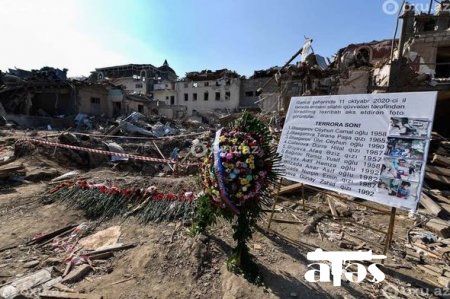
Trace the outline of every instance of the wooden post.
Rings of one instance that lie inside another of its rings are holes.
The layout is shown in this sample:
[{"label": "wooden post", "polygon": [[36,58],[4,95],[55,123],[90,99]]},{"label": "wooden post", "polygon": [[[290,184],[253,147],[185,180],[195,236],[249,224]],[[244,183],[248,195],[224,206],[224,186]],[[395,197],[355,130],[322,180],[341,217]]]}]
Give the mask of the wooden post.
[{"label": "wooden post", "polygon": [[394,227],[395,223],[396,209],[395,207],[392,207],[391,211],[389,224],[388,231],[386,235],[385,246],[383,251],[383,255],[386,255],[390,247],[393,237]]},{"label": "wooden post", "polygon": [[[165,156],[163,154],[160,150],[159,148],[153,140],[152,142],[153,144],[156,149],[160,155],[164,160],[166,160]],[[172,167],[170,163],[168,161],[167,164],[172,171],[175,172],[175,169],[176,165],[175,163],[175,167]]]},{"label": "wooden post", "polygon": [[281,189],[281,185],[282,179],[280,179],[276,194],[274,200],[271,213],[269,220],[269,222],[266,230],[268,231],[270,228],[273,218],[275,211],[275,209],[278,197]]},{"label": "wooden post", "polygon": [[305,187],[303,183],[302,186],[302,190],[301,188],[302,192],[302,199],[303,209],[304,213],[306,211],[305,196]]}]

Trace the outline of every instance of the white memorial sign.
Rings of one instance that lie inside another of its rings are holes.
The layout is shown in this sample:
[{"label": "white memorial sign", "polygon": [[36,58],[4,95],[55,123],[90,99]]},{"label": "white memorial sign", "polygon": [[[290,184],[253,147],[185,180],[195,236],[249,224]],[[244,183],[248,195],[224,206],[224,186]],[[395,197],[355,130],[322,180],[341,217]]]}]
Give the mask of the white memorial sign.
[{"label": "white memorial sign", "polygon": [[284,177],[291,180],[366,199],[390,206],[410,210],[416,210],[422,185],[437,96],[437,92],[416,92],[412,93],[371,94],[292,97],[278,148],[284,165]]}]

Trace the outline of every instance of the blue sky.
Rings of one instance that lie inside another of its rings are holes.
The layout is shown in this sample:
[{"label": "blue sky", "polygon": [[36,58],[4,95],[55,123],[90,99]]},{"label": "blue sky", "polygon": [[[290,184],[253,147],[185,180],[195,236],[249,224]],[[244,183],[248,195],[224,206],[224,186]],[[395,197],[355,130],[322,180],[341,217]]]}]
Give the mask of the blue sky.
[{"label": "blue sky", "polygon": [[[349,44],[389,38],[393,37],[396,21],[396,15],[386,13],[382,8],[385,1],[398,3],[402,0],[207,0],[51,0],[0,0],[0,27],[2,31],[2,45],[0,49],[0,69],[5,70],[9,67],[30,68],[39,68],[45,65],[69,69],[69,76],[87,75],[97,67],[130,63],[149,63],[160,66],[165,58],[181,77],[188,71],[228,68],[249,76],[256,70],[284,64],[302,45],[305,36],[314,38],[313,47],[316,53],[330,57],[339,49]],[[430,0],[410,1],[425,9]],[[391,9],[396,6],[386,6]]]}]

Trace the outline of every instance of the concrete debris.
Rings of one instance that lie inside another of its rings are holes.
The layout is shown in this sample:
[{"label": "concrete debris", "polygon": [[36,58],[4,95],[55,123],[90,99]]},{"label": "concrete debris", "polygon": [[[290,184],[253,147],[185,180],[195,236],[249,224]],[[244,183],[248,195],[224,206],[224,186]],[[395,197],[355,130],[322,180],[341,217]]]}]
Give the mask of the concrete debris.
[{"label": "concrete debris", "polygon": [[61,280],[62,283],[73,283],[77,282],[81,280],[92,271],[92,267],[88,264],[84,264],[79,266],[74,269]]},{"label": "concrete debris", "polygon": [[57,182],[73,178],[79,175],[80,173],[79,171],[75,170],[66,173],[51,180],[51,182]]},{"label": "concrete debris", "polygon": [[[108,147],[109,151],[114,152],[121,153],[125,153],[124,149],[118,144],[114,142],[109,142],[111,143],[105,143]],[[113,156],[115,155],[111,156],[111,160],[112,162],[119,161],[128,161],[128,158],[126,157]]]},{"label": "concrete debris", "polygon": [[113,226],[86,237],[80,240],[78,244],[85,250],[98,250],[104,247],[110,246],[116,244],[121,234],[120,230],[120,226]]},{"label": "concrete debris", "polygon": [[21,278],[15,280],[9,283],[5,286],[0,289],[0,297],[7,299],[11,299],[16,298],[16,296],[20,294],[25,292],[29,292],[33,289],[38,287],[43,284],[51,280],[51,276],[53,269],[52,267],[43,269],[34,273]]},{"label": "concrete debris", "polygon": [[40,294],[40,298],[45,299],[100,299],[104,298],[104,297],[100,295],[90,294],[77,293],[69,292],[71,293],[66,292],[52,291],[45,291]]}]

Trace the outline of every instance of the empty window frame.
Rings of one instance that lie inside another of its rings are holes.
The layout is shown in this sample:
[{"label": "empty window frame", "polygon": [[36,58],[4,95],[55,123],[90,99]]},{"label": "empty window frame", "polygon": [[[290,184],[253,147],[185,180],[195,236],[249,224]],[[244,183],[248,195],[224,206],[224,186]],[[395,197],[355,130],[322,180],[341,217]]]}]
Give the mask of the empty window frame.
[{"label": "empty window frame", "polygon": [[436,71],[435,77],[438,78],[450,78],[450,47],[439,47],[437,50],[436,63],[436,67],[435,71]]}]

